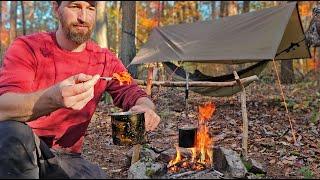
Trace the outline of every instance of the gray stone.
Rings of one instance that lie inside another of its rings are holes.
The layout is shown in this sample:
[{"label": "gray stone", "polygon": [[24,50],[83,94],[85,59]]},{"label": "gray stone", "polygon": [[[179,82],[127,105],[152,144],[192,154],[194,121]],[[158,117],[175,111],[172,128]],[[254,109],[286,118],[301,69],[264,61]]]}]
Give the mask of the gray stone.
[{"label": "gray stone", "polygon": [[256,174],[266,174],[267,171],[266,170],[264,166],[260,163],[253,159],[249,159],[249,162],[252,167],[250,167],[252,168],[248,171],[253,173]]},{"label": "gray stone", "polygon": [[167,150],[166,150],[161,153],[160,154],[156,160],[159,161],[166,163],[169,163],[169,161],[175,158],[176,154],[176,149],[171,148]]},{"label": "gray stone", "polygon": [[215,146],[213,155],[214,161],[214,165],[215,169],[219,171],[224,173],[227,176],[229,176],[233,178],[244,178],[247,172],[247,171],[241,159],[239,154],[232,150],[226,149],[222,147],[216,147]]},{"label": "gray stone", "polygon": [[162,163],[156,162],[150,161],[152,162],[146,162],[142,160],[140,160],[135,163],[131,165],[128,171],[128,179],[146,179],[155,178],[163,176],[166,172],[166,166]]},{"label": "gray stone", "polygon": [[[138,159],[147,159],[156,160],[158,158],[159,154],[155,153],[154,151],[150,149],[145,147],[141,147],[140,154],[140,158]],[[132,157],[133,147],[126,153],[126,165],[129,166],[130,166]]]}]

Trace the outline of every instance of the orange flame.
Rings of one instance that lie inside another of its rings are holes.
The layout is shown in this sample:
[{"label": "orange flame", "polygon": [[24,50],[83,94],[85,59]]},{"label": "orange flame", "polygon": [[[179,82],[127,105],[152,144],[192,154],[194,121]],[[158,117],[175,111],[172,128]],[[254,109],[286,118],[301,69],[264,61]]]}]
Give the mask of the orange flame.
[{"label": "orange flame", "polygon": [[132,81],[132,77],[131,76],[128,72],[124,71],[123,72],[117,73],[113,73],[113,75],[112,75],[114,79],[116,79],[120,82],[120,86],[121,85],[125,84],[130,85]]},{"label": "orange flame", "polygon": [[181,159],[181,154],[179,149],[177,145],[175,145],[176,147],[176,158],[175,159],[170,161],[168,166],[172,166],[181,161],[182,157]]},{"label": "orange flame", "polygon": [[207,102],[205,103],[201,106],[199,106],[199,117],[200,121],[204,121],[210,119],[216,108],[214,104],[211,102]]},{"label": "orange flame", "polygon": [[[202,170],[205,166],[209,165],[212,166],[213,164],[213,140],[210,136],[209,132],[209,128],[207,127],[206,123],[212,116],[215,111],[216,108],[214,104],[210,102],[208,102],[198,107],[200,108],[199,109],[199,124],[196,137],[196,143],[194,148],[188,148],[188,150],[190,150],[192,154],[191,161],[193,163],[187,162],[183,162],[180,167],[183,168],[191,167],[194,170]],[[176,144],[176,158],[170,161],[168,167],[170,167],[169,171],[174,172],[180,171],[179,170],[179,166],[178,168],[176,164],[182,161],[181,153],[178,146]]]},{"label": "orange flame", "polygon": [[212,139],[209,134],[209,130],[207,126],[206,125],[205,121],[209,120],[216,109],[214,104],[210,102],[208,102],[201,106],[199,106],[199,125],[197,133],[196,147],[199,151],[200,149],[200,157],[198,162],[202,163],[206,163],[206,155],[209,156],[209,163],[212,164],[212,155],[209,154],[212,153],[212,143],[213,145]]},{"label": "orange flame", "polygon": [[196,148],[188,148],[190,149],[192,153],[192,157],[191,162],[195,162],[196,161],[197,153]]}]

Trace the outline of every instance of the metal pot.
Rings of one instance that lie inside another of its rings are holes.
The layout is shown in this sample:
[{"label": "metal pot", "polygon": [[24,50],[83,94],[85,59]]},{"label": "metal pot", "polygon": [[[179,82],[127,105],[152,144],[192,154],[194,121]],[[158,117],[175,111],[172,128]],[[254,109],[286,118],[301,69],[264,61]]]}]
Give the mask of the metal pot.
[{"label": "metal pot", "polygon": [[179,130],[179,147],[187,148],[191,148],[195,146],[196,143],[197,127],[191,126],[186,126],[184,127],[180,127]]},{"label": "metal pot", "polygon": [[142,144],[145,140],[145,125],[144,112],[119,112],[117,113],[112,113],[111,115],[112,135],[113,143],[116,145],[125,145]]}]

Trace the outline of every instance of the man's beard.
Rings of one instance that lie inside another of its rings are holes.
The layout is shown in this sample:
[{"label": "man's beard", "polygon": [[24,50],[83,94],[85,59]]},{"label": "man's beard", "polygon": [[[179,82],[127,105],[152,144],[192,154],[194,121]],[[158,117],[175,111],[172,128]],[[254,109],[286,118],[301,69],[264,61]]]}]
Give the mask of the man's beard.
[{"label": "man's beard", "polygon": [[[70,25],[67,25],[63,17],[61,20],[62,29],[65,34],[67,38],[68,39],[74,42],[79,45],[87,41],[91,38],[91,34],[92,34],[93,27],[89,27],[91,26],[87,23],[86,22],[82,23],[70,23]],[[86,27],[87,29],[87,31],[85,32],[81,32],[77,31],[75,25],[81,25]]]}]

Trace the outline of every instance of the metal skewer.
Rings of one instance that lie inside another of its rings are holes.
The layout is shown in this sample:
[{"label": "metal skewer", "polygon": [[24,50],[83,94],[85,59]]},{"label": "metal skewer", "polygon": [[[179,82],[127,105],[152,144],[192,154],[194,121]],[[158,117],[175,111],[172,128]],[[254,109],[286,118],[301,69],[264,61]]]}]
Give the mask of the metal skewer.
[{"label": "metal skewer", "polygon": [[111,77],[100,77],[100,79],[107,80],[108,81],[114,79]]}]

